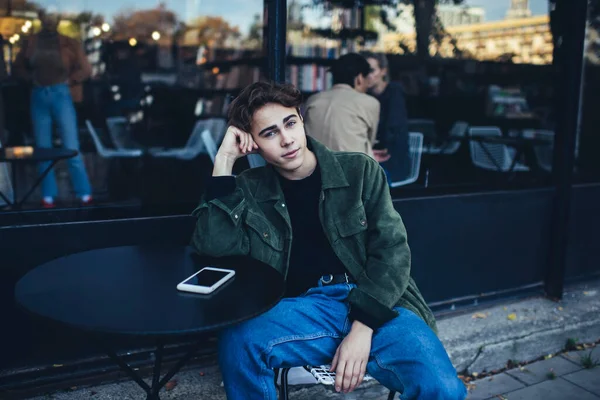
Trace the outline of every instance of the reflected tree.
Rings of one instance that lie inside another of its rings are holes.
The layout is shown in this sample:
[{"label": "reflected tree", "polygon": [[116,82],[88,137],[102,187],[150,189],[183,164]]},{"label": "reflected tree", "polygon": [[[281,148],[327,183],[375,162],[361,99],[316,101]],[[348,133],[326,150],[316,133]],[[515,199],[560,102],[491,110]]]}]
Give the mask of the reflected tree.
[{"label": "reflected tree", "polygon": [[233,39],[238,39],[242,36],[237,26],[233,26],[221,17],[213,16],[205,16],[197,19],[190,24],[189,28],[196,31],[197,44],[207,46],[213,48],[222,48],[226,46],[227,42]]},{"label": "reflected tree", "polygon": [[42,8],[38,3],[30,0],[0,0],[0,15],[9,16],[13,15],[14,12],[35,11],[34,12]]},{"label": "reflected tree", "polygon": [[126,40],[130,38],[135,38],[138,40],[150,40],[153,32],[158,31],[164,37],[171,37],[174,33],[178,25],[178,18],[174,12],[166,8],[166,4],[162,3],[158,7],[150,9],[140,10],[125,10],[120,12],[114,17],[114,21],[112,29],[112,35],[114,40]]},{"label": "reflected tree", "polygon": [[587,50],[587,58],[590,63],[595,64],[600,64],[600,1],[596,0],[590,0],[588,4],[588,26],[589,30],[588,35],[589,44]]},{"label": "reflected tree", "polygon": [[[464,4],[464,0],[372,0],[360,2],[367,5],[365,18],[367,29],[369,25],[369,20],[377,19],[385,25],[388,29],[392,31],[396,30],[391,21],[390,13],[397,13],[399,4],[413,5],[416,36],[416,54],[421,58],[425,58],[429,57],[429,47],[432,39],[441,41],[444,37],[449,36],[438,17],[436,10],[438,4],[450,4],[459,5]],[[358,4],[358,1],[350,0],[313,0],[313,5],[324,6],[326,9],[338,6],[351,7]],[[460,56],[463,53],[456,47],[456,41],[450,38],[451,42],[454,46],[456,55]],[[400,47],[407,52],[410,50],[400,42]]]},{"label": "reflected tree", "polygon": [[250,27],[248,35],[245,41],[246,46],[250,48],[259,48],[262,38],[262,33],[264,28],[262,21],[262,16],[259,14],[255,14],[252,25]]}]

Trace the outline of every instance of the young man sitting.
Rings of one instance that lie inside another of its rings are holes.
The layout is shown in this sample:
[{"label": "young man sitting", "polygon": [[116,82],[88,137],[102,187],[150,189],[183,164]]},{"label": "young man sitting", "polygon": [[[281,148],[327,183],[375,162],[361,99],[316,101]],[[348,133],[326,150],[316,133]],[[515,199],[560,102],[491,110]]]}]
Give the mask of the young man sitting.
[{"label": "young man sitting", "polygon": [[[198,220],[192,243],[198,253],[213,256],[247,255],[270,265],[286,277],[286,297],[268,312],[223,331],[219,339],[219,362],[228,399],[277,399],[273,369],[298,366],[330,364],[336,375],[335,390],[348,393],[358,386],[367,372],[388,388],[402,393],[402,399],[443,400],[465,399],[466,391],[435,332],[435,320],[410,275],[410,253],[402,220],[394,208],[384,172],[375,160],[362,153],[333,152],[306,135],[300,114],[301,94],[294,86],[260,82],[248,86],[231,105],[229,113],[230,124],[215,160],[213,177],[199,206],[194,213]],[[253,152],[261,153],[268,166],[248,170],[236,177],[231,176],[235,160]]]}]

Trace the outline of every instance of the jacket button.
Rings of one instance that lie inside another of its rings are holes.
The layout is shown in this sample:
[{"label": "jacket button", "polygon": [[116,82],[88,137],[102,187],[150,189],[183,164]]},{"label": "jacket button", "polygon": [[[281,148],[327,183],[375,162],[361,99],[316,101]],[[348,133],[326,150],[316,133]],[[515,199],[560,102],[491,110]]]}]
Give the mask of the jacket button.
[{"label": "jacket button", "polygon": [[266,239],[268,236],[269,236],[267,232],[264,232],[263,235]]},{"label": "jacket button", "polygon": [[285,207],[285,204],[283,202],[281,206],[284,207]]},{"label": "jacket button", "polygon": [[237,219],[240,217],[236,214],[235,216],[234,214],[234,218]]},{"label": "jacket button", "polygon": [[366,224],[366,220],[364,219],[363,218],[360,222],[361,225],[365,226]]}]

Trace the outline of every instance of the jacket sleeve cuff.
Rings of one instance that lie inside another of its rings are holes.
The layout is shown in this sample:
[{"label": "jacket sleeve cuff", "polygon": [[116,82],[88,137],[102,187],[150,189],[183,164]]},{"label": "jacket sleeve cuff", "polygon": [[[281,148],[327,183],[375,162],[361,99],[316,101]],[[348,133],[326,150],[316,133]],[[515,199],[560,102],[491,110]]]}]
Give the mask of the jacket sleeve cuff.
[{"label": "jacket sleeve cuff", "polygon": [[206,201],[209,201],[232,194],[235,191],[236,187],[235,177],[231,176],[220,176],[216,177],[212,177],[209,181],[206,191]]},{"label": "jacket sleeve cuff", "polygon": [[349,316],[350,321],[358,321],[371,328],[374,332],[382,326],[381,322],[372,316],[367,313],[356,307],[351,307],[350,311]]},{"label": "jacket sleeve cuff", "polygon": [[358,315],[366,315],[368,316],[364,321],[357,317],[358,320],[375,330],[399,315],[395,310],[389,308],[382,304],[374,298],[358,288],[353,288],[348,297],[348,300],[351,306],[351,313],[350,317]]}]

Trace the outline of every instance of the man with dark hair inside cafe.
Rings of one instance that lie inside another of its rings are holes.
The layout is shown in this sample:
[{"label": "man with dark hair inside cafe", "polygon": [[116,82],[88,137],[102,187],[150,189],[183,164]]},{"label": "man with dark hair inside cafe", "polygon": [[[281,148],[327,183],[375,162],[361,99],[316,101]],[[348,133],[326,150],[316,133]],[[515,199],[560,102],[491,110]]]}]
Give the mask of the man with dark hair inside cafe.
[{"label": "man with dark hair inside cafe", "polygon": [[[365,94],[369,86],[368,77],[372,69],[364,57],[355,53],[350,53],[340,57],[334,62],[330,70],[333,78],[333,87],[329,90],[312,95],[306,103],[305,117],[307,133],[321,142],[334,151],[361,152],[374,158],[373,147],[376,136],[380,110],[379,102],[371,96]],[[379,162],[386,159],[378,159]]]},{"label": "man with dark hair inside cafe", "polygon": [[[302,101],[301,93],[291,85],[260,82],[246,87],[229,108],[229,126],[215,159],[212,177],[200,204],[194,212],[197,223],[191,242],[198,254],[212,256],[248,256],[270,265],[285,277],[286,289],[284,299],[266,313],[222,331],[219,340],[219,361],[228,400],[277,399],[273,369],[298,366],[331,364],[331,370],[336,372],[335,391],[347,393],[355,390],[367,372],[389,389],[402,392],[402,399],[436,400],[465,399],[466,391],[435,332],[435,320],[411,276],[410,252],[402,219],[393,206],[384,171],[374,159],[361,153],[334,152],[306,134],[299,108]],[[235,177],[231,174],[236,159],[258,152],[267,161],[267,166],[247,170]]]},{"label": "man with dark hair inside cafe", "polygon": [[362,54],[367,60],[372,68],[368,78],[369,92],[380,102],[380,115],[374,151],[377,157],[382,158],[389,156],[388,160],[381,164],[391,181],[400,181],[406,179],[410,171],[408,118],[403,87],[400,83],[389,81],[388,59],[384,53],[363,52]]}]

